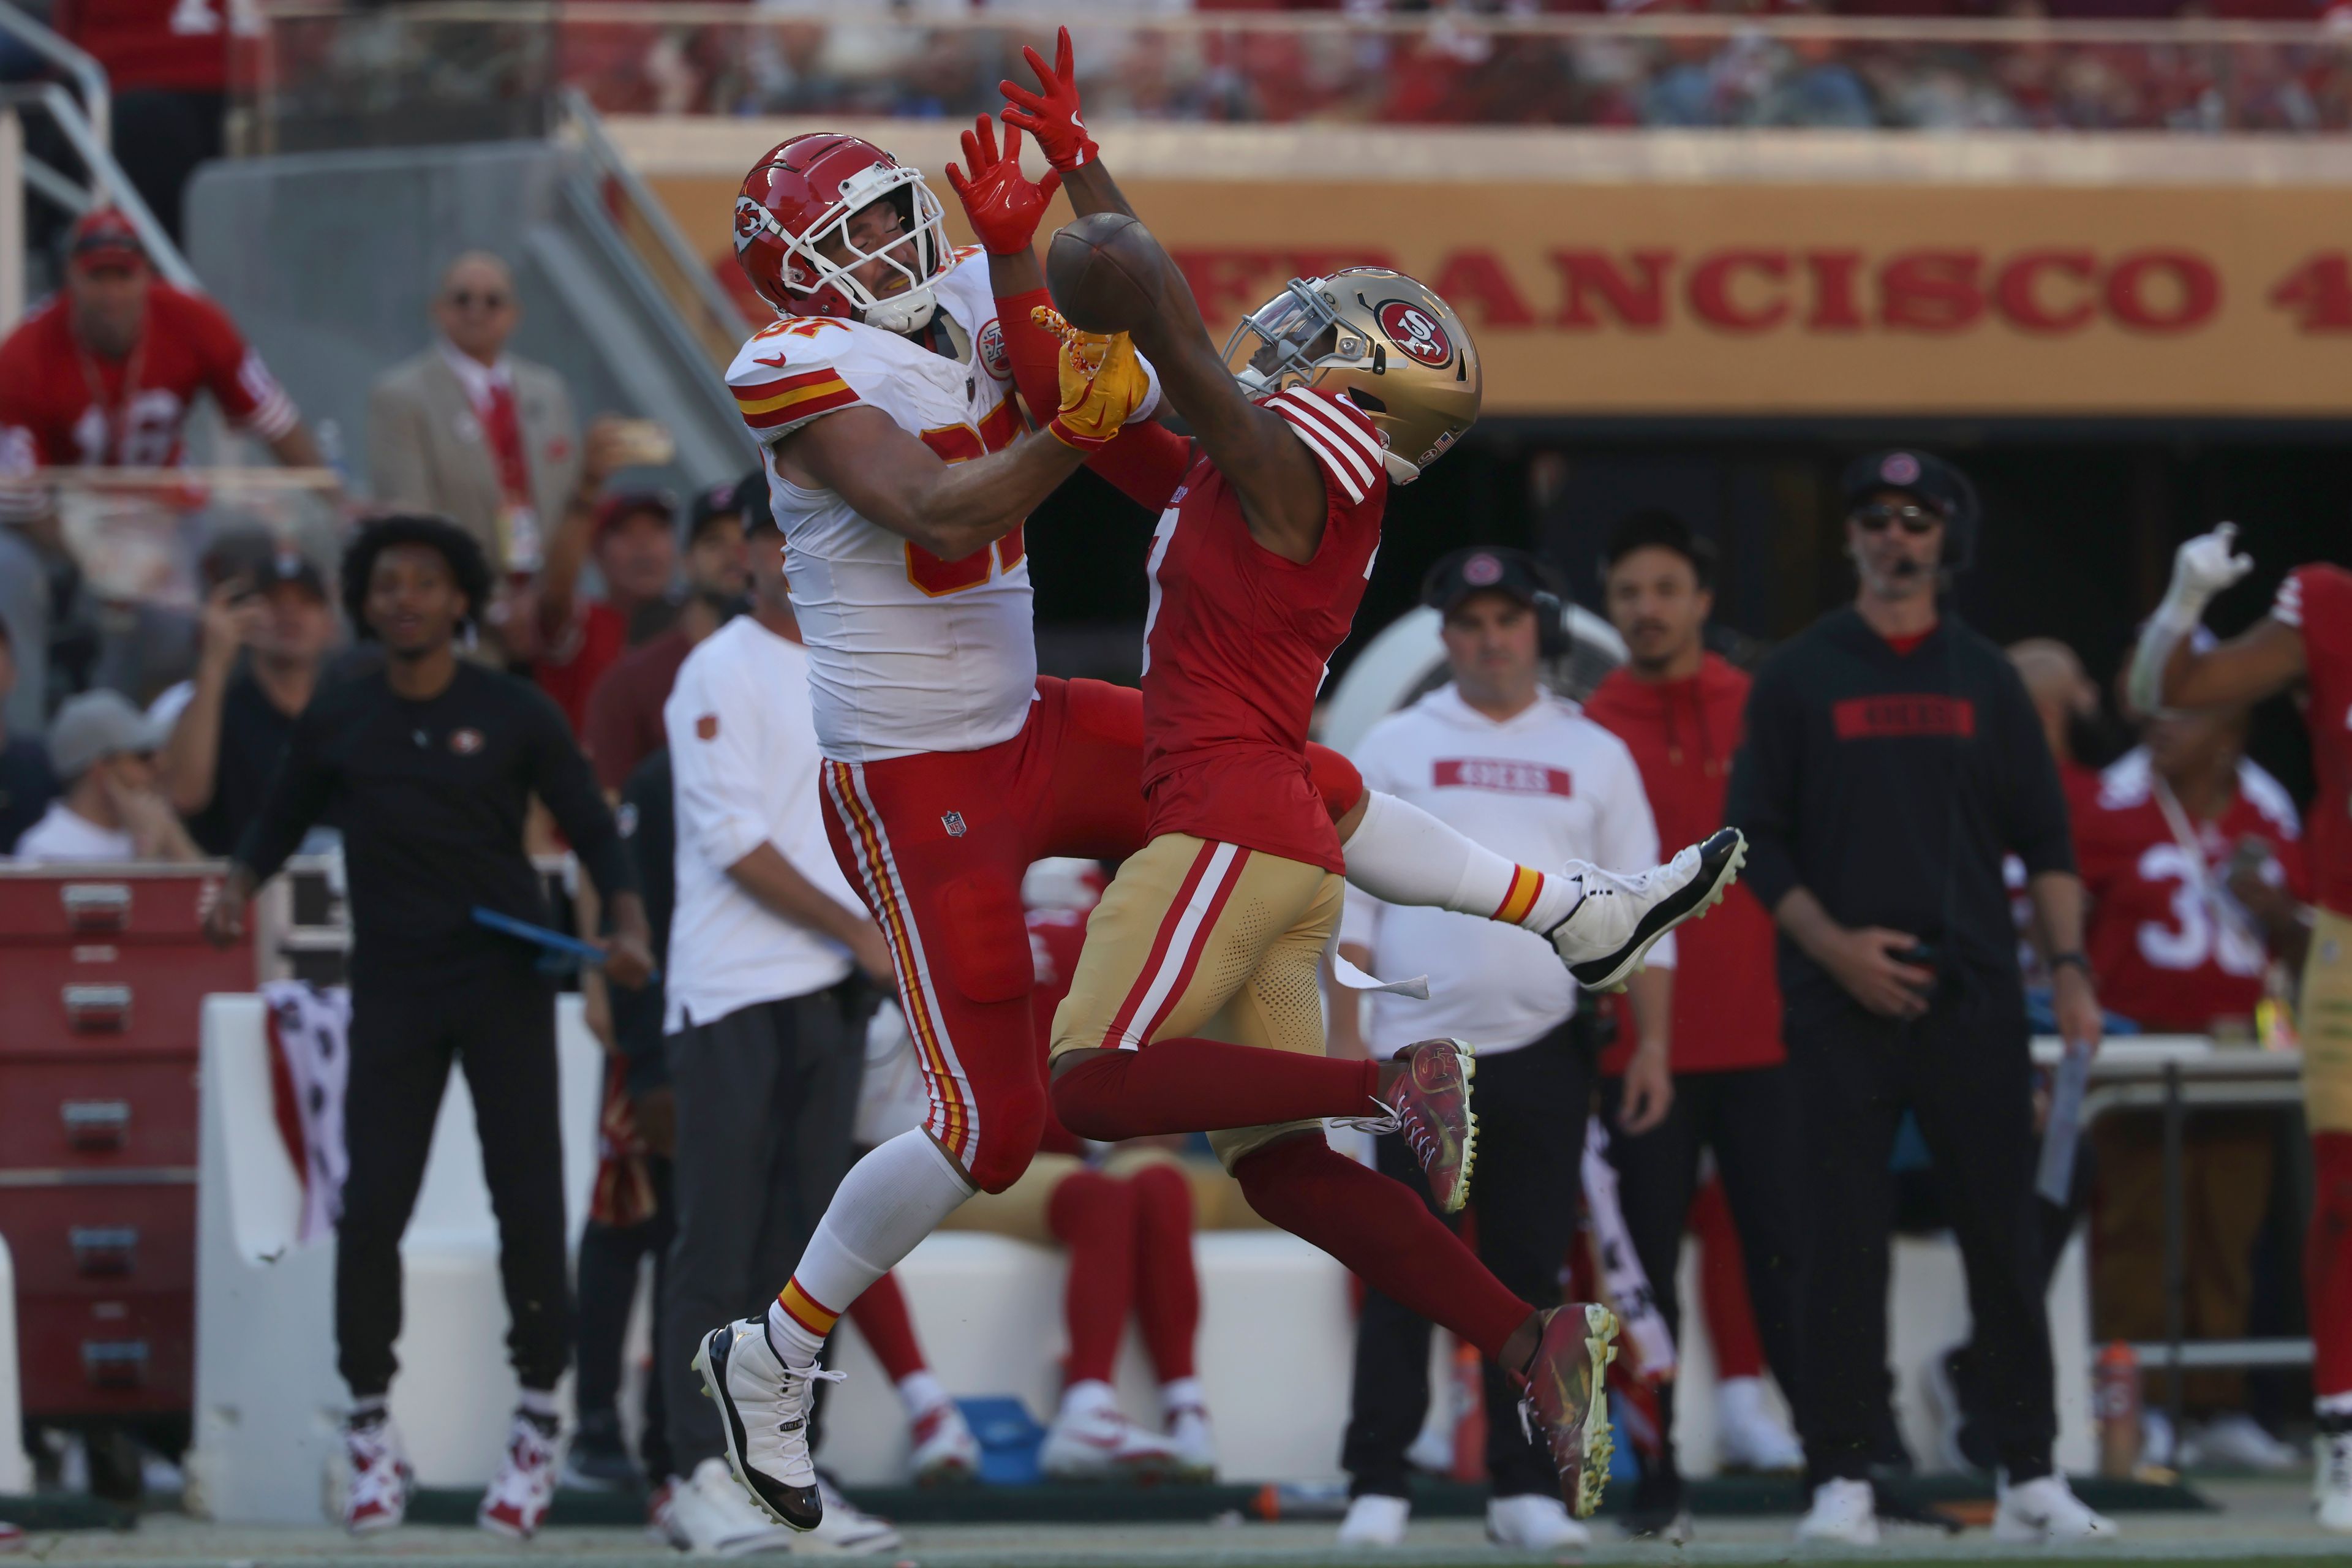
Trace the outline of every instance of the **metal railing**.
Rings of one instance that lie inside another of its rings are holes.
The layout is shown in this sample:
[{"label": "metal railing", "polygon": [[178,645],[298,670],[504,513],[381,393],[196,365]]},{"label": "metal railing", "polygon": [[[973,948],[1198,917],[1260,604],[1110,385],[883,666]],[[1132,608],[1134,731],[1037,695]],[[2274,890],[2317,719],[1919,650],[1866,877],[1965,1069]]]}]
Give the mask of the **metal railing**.
[{"label": "metal railing", "polygon": [[99,144],[110,146],[111,110],[110,84],[103,69],[94,58],[17,7],[0,0],[0,33],[10,36],[68,76],[79,89],[85,117]]},{"label": "metal railing", "polygon": [[2055,22],[2045,19],[1661,15],[1469,16],[1448,10],[1404,15],[1228,11],[1103,18],[1068,10],[766,9],[735,5],[441,0],[354,15],[338,6],[300,0],[275,6],[248,99],[331,103],[362,101],[394,78],[457,100],[481,89],[524,95],[577,89],[606,114],[962,117],[997,108],[1000,77],[1026,78],[1020,46],[1049,43],[1058,23],[1073,19],[1090,123],[1127,120],[1592,127],[2252,131],[2296,134],[2352,126],[2352,34],[2315,25],[2233,22]]}]

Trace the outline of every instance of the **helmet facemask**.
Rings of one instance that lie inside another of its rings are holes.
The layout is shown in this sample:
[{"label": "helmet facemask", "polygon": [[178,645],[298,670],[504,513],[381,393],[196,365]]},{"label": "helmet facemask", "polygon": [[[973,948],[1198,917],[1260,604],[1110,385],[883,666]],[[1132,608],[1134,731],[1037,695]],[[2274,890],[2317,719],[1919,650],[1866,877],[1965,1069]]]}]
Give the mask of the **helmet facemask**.
[{"label": "helmet facemask", "polygon": [[1362,353],[1362,344],[1351,335],[1341,333],[1339,315],[1311,280],[1292,279],[1284,293],[1242,320],[1229,337],[1223,356],[1228,371],[1251,395],[1266,396],[1292,385],[1311,384],[1319,370],[1332,363],[1354,364]]},{"label": "helmet facemask", "polygon": [[[928,324],[936,310],[934,285],[951,254],[945,237],[943,209],[916,170],[908,166],[879,164],[862,172],[842,184],[841,199],[803,236],[794,237],[771,222],[769,228],[785,253],[786,286],[795,293],[814,294],[830,285],[856,310],[859,321],[887,331],[908,333]],[[875,204],[887,202],[898,216],[896,229],[876,250],[861,247],[850,236],[851,221]],[[853,275],[855,270],[878,259],[889,269],[883,285],[903,279],[904,287],[878,294]],[[847,258],[838,262],[819,250],[820,242],[829,242]]]}]

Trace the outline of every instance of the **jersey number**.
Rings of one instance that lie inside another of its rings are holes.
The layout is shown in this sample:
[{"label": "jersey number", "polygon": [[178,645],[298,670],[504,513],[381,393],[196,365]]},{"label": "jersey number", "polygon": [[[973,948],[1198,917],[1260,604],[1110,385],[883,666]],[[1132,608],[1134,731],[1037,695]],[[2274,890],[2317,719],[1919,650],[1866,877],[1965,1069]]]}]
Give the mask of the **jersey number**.
[{"label": "jersey number", "polygon": [[2246,931],[2239,919],[2221,917],[2201,889],[2198,868],[2177,843],[2158,843],[2144,850],[2137,868],[2141,879],[2153,884],[2174,883],[2170,905],[2173,925],[2153,920],[2141,922],[2136,940],[2142,958],[2153,967],[2171,971],[2193,971],[2214,960],[2224,973],[2245,979],[2263,974],[2267,956],[2262,945]]},{"label": "jersey number", "polygon": [[1180,506],[1171,505],[1164,510],[1155,529],[1147,557],[1147,576],[1149,591],[1141,672],[1148,673],[1150,666],[1150,640],[1161,605],[1162,595],[1160,572],[1181,514]]},{"label": "jersey number", "polygon": [[[950,562],[908,541],[904,547],[908,581],[928,596],[939,597],[986,584],[993,571],[1009,572],[1025,557],[1024,526],[1017,525],[991,546]],[[924,430],[919,438],[947,464],[975,460],[1009,444],[1018,429],[1014,419],[998,417],[1013,408],[1009,398],[982,424],[988,438],[967,424]]]}]

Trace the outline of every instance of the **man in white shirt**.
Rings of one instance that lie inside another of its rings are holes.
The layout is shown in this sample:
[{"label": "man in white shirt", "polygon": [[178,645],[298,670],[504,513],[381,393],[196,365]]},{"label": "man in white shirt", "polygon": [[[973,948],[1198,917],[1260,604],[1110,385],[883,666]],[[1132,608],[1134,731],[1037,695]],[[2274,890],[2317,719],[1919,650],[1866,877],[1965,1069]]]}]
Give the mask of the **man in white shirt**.
[{"label": "man in white shirt", "polygon": [[77,696],[63,705],[49,728],[47,745],[51,764],[66,790],[18,839],[14,853],[19,861],[195,861],[203,857],[158,787],[154,757],[163,731],[117,692],[100,689]]},{"label": "man in white shirt", "polygon": [[[674,1460],[681,1475],[667,1516],[674,1543],[702,1553],[783,1549],[790,1533],[761,1514],[727,1469],[717,1405],[702,1396],[689,1363],[707,1325],[763,1311],[774,1279],[788,1277],[848,1163],[863,1054],[864,1007],[855,994],[856,972],[887,985],[892,973],[886,942],[838,868],[824,835],[806,661],[785,588],[781,536],[765,531],[751,541],[754,604],[688,655],[664,710],[677,806],[676,900],[667,959],[666,1052],[676,1105],[676,1236],[669,1257],[660,1359]],[[829,1497],[819,1539],[871,1551],[896,1541],[888,1527]]]},{"label": "man in white shirt", "polygon": [[[1478,546],[1441,560],[1423,584],[1423,601],[1441,610],[1452,680],[1373,727],[1353,754],[1368,786],[1408,800],[1488,848],[1526,864],[1546,865],[1575,858],[1607,865],[1650,865],[1657,859],[1656,830],[1635,763],[1623,743],[1538,684],[1541,659],[1559,636],[1560,602],[1539,563],[1523,552]],[[1349,889],[1339,952],[1379,975],[1430,975],[1428,1002],[1376,994],[1362,1035],[1346,1001],[1334,1011],[1334,1055],[1349,1046],[1377,1059],[1416,1039],[1452,1035],[1475,1048],[1473,1107],[1478,1126],[1477,1248],[1502,1284],[1534,1301],[1559,1298],[1558,1269],[1575,1231],[1584,1129],[1595,1073],[1587,1036],[1573,1026],[1577,988],[1538,935],[1438,910],[1386,905]],[[1383,1296],[1368,1291],[1359,1323],[1353,1405],[1343,1454],[1353,1500],[1339,1539],[1350,1546],[1401,1542],[1407,1517],[1405,1453],[1426,1413],[1429,1324]],[[1521,1431],[1504,1369],[1485,1366],[1490,1539],[1523,1549],[1585,1545],[1589,1534],[1560,1504],[1549,1459]],[[1672,1089],[1665,1059],[1674,940],[1669,936],[1629,984],[1641,1039],[1628,1072],[1624,1125],[1638,1131],[1664,1115]],[[1418,1161],[1393,1135],[1378,1141],[1379,1168],[1409,1184],[1420,1183]]]}]

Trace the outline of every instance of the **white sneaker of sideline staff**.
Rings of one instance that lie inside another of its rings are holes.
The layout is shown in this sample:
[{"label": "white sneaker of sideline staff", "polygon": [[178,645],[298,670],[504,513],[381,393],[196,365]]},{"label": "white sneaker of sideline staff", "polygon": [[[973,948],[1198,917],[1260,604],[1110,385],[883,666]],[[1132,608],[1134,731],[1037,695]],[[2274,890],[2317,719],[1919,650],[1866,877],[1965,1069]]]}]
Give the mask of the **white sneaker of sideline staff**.
[{"label": "white sneaker of sideline staff", "polygon": [[1389,1547],[1403,1543],[1411,1508],[1407,1499],[1369,1492],[1352,1499],[1337,1534],[1338,1544],[1348,1547]]},{"label": "white sneaker of sideline staff", "polygon": [[1879,1544],[1874,1490],[1868,1480],[1830,1479],[1815,1487],[1811,1509],[1796,1528],[1796,1539],[1801,1542],[1870,1547]]},{"label": "white sneaker of sideline staff", "polygon": [[982,1460],[982,1449],[957,1405],[950,1400],[943,1400],[911,1421],[913,1447],[908,1465],[917,1485],[953,1484],[976,1479]]},{"label": "white sneaker of sideline staff", "polygon": [[901,1544],[901,1536],[889,1521],[866,1512],[848,1500],[828,1477],[820,1471],[817,1485],[824,1505],[824,1518],[810,1534],[810,1542],[818,1549],[846,1554],[867,1554],[890,1550]]},{"label": "white sneaker of sideline staff", "polygon": [[2003,1474],[1997,1488],[1998,1499],[1992,1531],[1995,1541],[2006,1543],[2038,1544],[2105,1542],[2117,1539],[2121,1533],[2115,1523],[2090,1509],[2073,1494],[2064,1479],[2054,1473],[2012,1486]]},{"label": "white sneaker of sideline staff", "polygon": [[1509,1549],[1536,1550],[1587,1547],[1591,1542],[1588,1528],[1571,1517],[1560,1497],[1538,1493],[1494,1498],[1488,1503],[1486,1518],[1486,1536],[1491,1543]]},{"label": "white sneaker of sideline staff", "polygon": [[1717,1390],[1718,1462],[1725,1470],[1745,1470],[1767,1474],[1801,1471],[1804,1464],[1802,1447],[1766,1405],[1762,1379],[1745,1377],[1722,1380]]},{"label": "white sneaker of sideline staff", "polygon": [[700,1555],[732,1557],[789,1551],[793,1532],[764,1513],[732,1475],[724,1458],[711,1458],[699,1463],[691,1476],[675,1482],[664,1521],[667,1542],[679,1550]]},{"label": "white sneaker of sideline staff", "polygon": [[545,1521],[557,1483],[557,1434],[552,1428],[552,1417],[539,1417],[520,1409],[513,1416],[505,1452],[478,1507],[477,1521],[481,1529],[515,1540],[530,1540]]},{"label": "white sneaker of sideline staff", "polygon": [[2322,1529],[2335,1533],[2352,1534],[2352,1430],[2319,1434],[2315,1439],[2315,1499],[2317,1521]]},{"label": "white sneaker of sideline staff", "polygon": [[1046,1475],[1062,1479],[1096,1479],[1114,1475],[1159,1474],[1175,1468],[1176,1452],[1168,1439],[1129,1418],[1117,1405],[1115,1394],[1108,1384],[1090,1382],[1073,1384],[1065,1394],[1061,1406],[1048,1431],[1040,1452],[1040,1467]]}]

